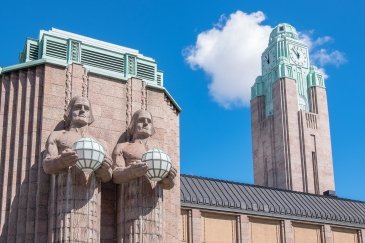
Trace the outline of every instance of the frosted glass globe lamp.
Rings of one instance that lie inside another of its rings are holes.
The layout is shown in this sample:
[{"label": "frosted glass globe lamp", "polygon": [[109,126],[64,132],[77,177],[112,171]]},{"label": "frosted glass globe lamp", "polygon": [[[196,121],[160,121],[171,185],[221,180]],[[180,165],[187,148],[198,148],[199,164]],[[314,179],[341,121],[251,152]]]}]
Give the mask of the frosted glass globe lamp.
[{"label": "frosted glass globe lamp", "polygon": [[105,151],[102,145],[100,144],[95,140],[91,138],[81,138],[81,139],[74,143],[72,149],[77,153],[79,160],[76,162],[76,166],[84,172],[87,173],[91,173],[99,168],[102,164],[103,160],[105,156]]},{"label": "frosted glass globe lamp", "polygon": [[156,148],[149,150],[143,154],[142,158],[142,162],[144,162],[148,165],[148,169],[146,175],[151,181],[159,181],[166,177],[170,170],[172,166],[172,164],[169,156],[161,150]]}]

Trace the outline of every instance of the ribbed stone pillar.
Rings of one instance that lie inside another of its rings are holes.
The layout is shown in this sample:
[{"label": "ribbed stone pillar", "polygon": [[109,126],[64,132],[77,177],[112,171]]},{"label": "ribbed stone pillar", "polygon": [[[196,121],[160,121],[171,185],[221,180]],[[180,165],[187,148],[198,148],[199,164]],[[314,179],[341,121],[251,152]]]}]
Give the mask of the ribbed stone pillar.
[{"label": "ribbed stone pillar", "polygon": [[100,182],[95,178],[94,174],[86,175],[80,170],[74,166],[66,172],[56,175],[52,175],[51,182],[51,188],[49,210],[49,227],[48,242],[82,242],[86,243],[95,242],[100,242]]},{"label": "ribbed stone pillar", "polygon": [[146,177],[140,177],[122,186],[120,195],[124,195],[120,198],[124,205],[122,212],[123,217],[119,217],[123,222],[124,240],[125,243],[154,243],[163,242],[163,221],[162,195],[163,191],[159,185],[152,185]]}]

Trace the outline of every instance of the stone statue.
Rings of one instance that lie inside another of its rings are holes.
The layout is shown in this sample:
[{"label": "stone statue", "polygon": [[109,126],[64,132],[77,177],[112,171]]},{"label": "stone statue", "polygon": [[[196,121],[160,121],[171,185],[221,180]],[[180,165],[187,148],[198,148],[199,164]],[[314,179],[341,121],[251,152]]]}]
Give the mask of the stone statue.
[{"label": "stone statue", "polygon": [[[100,182],[106,182],[112,179],[112,162],[109,156],[106,155],[100,168],[90,175],[86,175],[78,168],[75,165],[78,159],[76,152],[71,149],[73,144],[81,138],[86,137],[93,138],[89,132],[89,126],[94,120],[89,100],[84,97],[73,97],[70,102],[64,116],[66,130],[52,131],[46,143],[46,153],[43,162],[43,168],[46,173],[52,175],[51,180],[51,186],[49,210],[48,242],[100,242]],[[104,142],[99,141],[103,146],[106,152],[108,150]]]},{"label": "stone statue", "polygon": [[127,142],[117,144],[113,152],[114,169],[113,172],[113,181],[117,184],[121,184],[118,197],[117,242],[123,242],[127,243],[132,242],[163,242],[162,228],[163,214],[162,202],[163,194],[163,189],[171,189],[174,185],[174,179],[177,173],[175,168],[172,168],[167,177],[156,183],[150,181],[145,175],[148,169],[146,163],[141,161],[142,155],[150,149],[148,141],[151,136],[155,133],[151,114],[147,111],[143,110],[139,110],[134,113],[130,124],[127,130]]}]

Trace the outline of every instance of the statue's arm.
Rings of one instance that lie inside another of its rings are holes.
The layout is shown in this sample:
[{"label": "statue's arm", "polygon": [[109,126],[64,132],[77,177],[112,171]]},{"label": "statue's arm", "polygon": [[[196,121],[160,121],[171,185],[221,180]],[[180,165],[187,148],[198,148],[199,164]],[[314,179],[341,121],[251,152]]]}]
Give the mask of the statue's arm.
[{"label": "statue's arm", "polygon": [[114,163],[113,170],[112,178],[114,183],[119,184],[125,183],[131,180],[132,179],[127,170],[125,160],[123,156],[123,152],[124,144],[117,144],[114,150],[112,155],[112,159]]},{"label": "statue's arm", "polygon": [[51,133],[46,143],[46,153],[45,157],[43,161],[43,168],[46,174],[56,174],[66,169],[70,166],[74,165],[78,159],[76,152],[70,149],[66,149],[59,154],[57,145],[56,140],[57,142],[57,135],[55,132]]},{"label": "statue's arm", "polygon": [[146,163],[139,161],[135,161],[131,162],[128,166],[126,166],[126,162],[124,157],[123,155],[123,151],[125,144],[118,144],[114,150],[113,153],[114,168],[113,171],[113,182],[117,184],[127,183],[133,179],[143,176],[146,174],[148,168],[146,164]]},{"label": "statue's arm", "polygon": [[177,170],[173,167],[172,167],[168,175],[163,179],[160,182],[161,187],[166,190],[169,190],[173,188],[175,184],[175,179],[177,174]]},{"label": "statue's arm", "polygon": [[107,146],[105,142],[103,141],[101,141],[106,153],[102,163],[101,167],[95,171],[95,174],[101,181],[105,183],[111,180],[112,178],[112,171],[113,163],[111,158],[109,155]]}]

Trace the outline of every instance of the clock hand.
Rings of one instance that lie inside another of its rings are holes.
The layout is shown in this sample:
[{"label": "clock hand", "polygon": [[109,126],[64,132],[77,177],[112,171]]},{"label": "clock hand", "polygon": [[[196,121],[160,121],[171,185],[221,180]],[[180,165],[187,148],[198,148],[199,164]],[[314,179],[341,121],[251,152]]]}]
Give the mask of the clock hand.
[{"label": "clock hand", "polygon": [[300,55],[298,51],[294,48],[292,48],[292,49],[295,54],[298,60],[300,57]]}]

